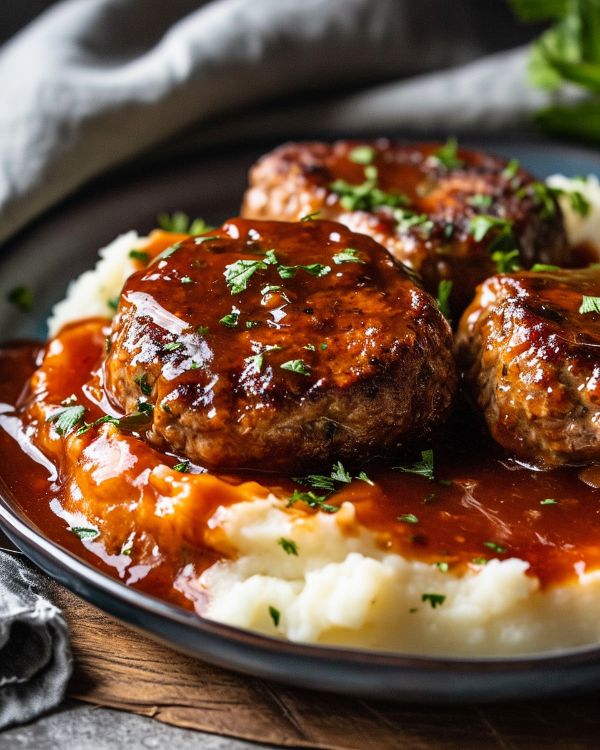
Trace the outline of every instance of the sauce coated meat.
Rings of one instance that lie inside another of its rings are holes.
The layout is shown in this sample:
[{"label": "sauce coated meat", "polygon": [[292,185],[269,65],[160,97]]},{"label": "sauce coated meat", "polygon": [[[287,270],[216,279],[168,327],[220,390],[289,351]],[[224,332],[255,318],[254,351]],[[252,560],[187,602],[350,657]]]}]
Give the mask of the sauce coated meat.
[{"label": "sauce coated meat", "polygon": [[[529,174],[514,164],[490,155],[440,144],[402,145],[381,139],[365,143],[342,141],[332,144],[314,142],[285,144],[263,157],[250,171],[250,185],[243,203],[242,215],[253,218],[295,220],[318,210],[320,218],[340,221],[356,231],[370,235],[387,248],[393,256],[419,273],[426,289],[435,295],[441,280],[451,280],[453,284],[450,300],[455,319],[471,301],[476,285],[508,263],[518,260],[526,268],[536,261],[569,266],[570,257],[560,209],[551,195]],[[516,246],[520,258],[506,257]],[[485,223],[472,225],[477,216],[486,217]]]},{"label": "sauce coated meat", "polygon": [[551,270],[540,272],[525,272],[492,277],[481,285],[474,301],[466,311],[461,322],[457,342],[459,354],[466,368],[476,403],[482,410],[491,434],[504,448],[522,459],[546,468],[568,463],[600,461],[600,313],[597,302],[600,291],[600,271],[593,267],[585,270]]},{"label": "sauce coated meat", "polygon": [[141,403],[154,405],[147,436],[153,445],[180,453],[199,464],[222,468],[269,467],[285,470],[331,464],[335,460],[356,461],[396,450],[427,435],[447,417],[456,386],[450,328],[434,300],[373,240],[336,223],[320,221],[288,223],[234,219],[208,234],[179,242],[146,268],[128,278],[113,325],[104,371],[105,386],[112,403],[124,412],[134,412]]}]

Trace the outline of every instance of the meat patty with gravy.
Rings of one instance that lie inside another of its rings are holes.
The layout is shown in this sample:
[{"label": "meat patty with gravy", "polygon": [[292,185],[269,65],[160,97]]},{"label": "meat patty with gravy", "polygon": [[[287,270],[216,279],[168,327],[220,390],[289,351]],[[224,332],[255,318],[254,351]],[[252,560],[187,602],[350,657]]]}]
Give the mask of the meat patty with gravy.
[{"label": "meat patty with gravy", "polygon": [[524,461],[546,468],[567,464],[600,460],[600,269],[591,267],[583,270],[549,270],[493,276],[480,286],[475,299],[461,320],[457,340],[457,348],[475,399],[482,411],[493,438],[505,448]]},{"label": "meat patty with gravy", "polygon": [[180,242],[126,282],[113,324],[104,371],[105,387],[111,401],[126,413],[137,409],[140,399],[155,406],[147,435],[150,441],[208,467],[288,469],[340,459],[352,461],[395,450],[426,435],[447,416],[456,386],[450,328],[435,302],[380,245],[367,236],[356,234],[340,224],[324,221],[290,223],[233,219],[215,231]]},{"label": "meat patty with gravy", "polygon": [[319,218],[340,221],[355,231],[367,234],[385,246],[394,257],[420,274],[426,289],[435,296],[442,280],[453,281],[450,304],[456,318],[470,302],[477,284],[498,271],[512,270],[517,262],[525,268],[536,262],[569,265],[570,256],[560,208],[547,188],[513,162],[483,153],[456,148],[455,143],[401,145],[385,139],[370,142],[341,141],[331,144],[315,142],[285,144],[261,158],[250,171],[250,186],[244,197],[242,216],[258,219],[298,220],[303,216],[318,211]]}]

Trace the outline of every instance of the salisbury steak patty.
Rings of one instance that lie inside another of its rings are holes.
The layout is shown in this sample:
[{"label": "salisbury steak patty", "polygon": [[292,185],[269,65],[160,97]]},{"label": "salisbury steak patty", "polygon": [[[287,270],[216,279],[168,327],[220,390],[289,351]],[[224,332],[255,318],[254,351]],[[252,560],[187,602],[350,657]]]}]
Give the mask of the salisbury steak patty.
[{"label": "salisbury steak patty", "polygon": [[457,345],[476,399],[484,414],[492,436],[504,447],[521,458],[547,468],[566,463],[576,463],[600,459],[600,286],[600,270],[591,268],[577,271],[551,270],[538,273],[529,272],[493,277],[482,284],[473,303],[466,311],[460,323]]},{"label": "salisbury steak patty", "polygon": [[211,467],[291,468],[312,462],[325,463],[335,459],[358,459],[392,450],[425,434],[448,413],[456,383],[449,326],[432,298],[416,285],[379,244],[336,223],[321,221],[286,223],[233,219],[211,233],[182,241],[144,270],[131,275],[122,293],[105,364],[105,382],[109,397],[125,411],[135,410],[140,398],[155,404],[149,440]]},{"label": "salisbury steak patty", "polygon": [[451,280],[453,284],[450,302],[456,316],[472,299],[476,285],[496,272],[510,270],[518,264],[528,267],[535,261],[568,265],[569,253],[560,209],[547,188],[513,163],[486,154],[456,148],[454,144],[422,144],[407,146],[381,139],[373,142],[287,143],[263,157],[250,171],[250,187],[245,194],[242,215],[250,218],[296,220],[318,210],[319,218],[340,221],[356,231],[368,234],[386,247],[393,256],[419,273],[426,289],[435,295],[441,280]]}]

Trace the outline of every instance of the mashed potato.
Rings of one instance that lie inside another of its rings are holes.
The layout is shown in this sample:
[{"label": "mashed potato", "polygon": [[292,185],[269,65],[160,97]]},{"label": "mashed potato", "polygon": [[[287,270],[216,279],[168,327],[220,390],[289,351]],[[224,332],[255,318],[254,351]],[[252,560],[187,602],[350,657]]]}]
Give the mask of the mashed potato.
[{"label": "mashed potato", "polygon": [[[202,613],[211,619],[295,641],[429,654],[470,655],[510,655],[573,647],[600,641],[600,571],[579,570],[576,582],[543,589],[537,579],[527,574],[528,563],[519,559],[492,560],[483,566],[471,565],[463,575],[382,550],[372,532],[358,523],[353,505],[345,502],[338,513],[330,515],[320,512],[306,516],[288,511],[283,501],[271,495],[219,508],[209,521],[209,543],[230,557],[211,566],[198,578],[180,583],[207,594],[207,609]],[[126,278],[136,268],[128,255],[132,249],[142,247],[147,240],[130,231],[101,250],[98,264],[70,285],[66,299],[56,305],[47,326],[52,336],[66,323],[86,317],[110,315],[110,301],[118,295]],[[568,191],[578,190],[590,202],[591,210],[583,217],[573,211],[567,196],[560,197],[571,243],[594,242],[600,235],[600,185],[594,176],[584,181],[555,175],[549,179],[549,185]]]}]

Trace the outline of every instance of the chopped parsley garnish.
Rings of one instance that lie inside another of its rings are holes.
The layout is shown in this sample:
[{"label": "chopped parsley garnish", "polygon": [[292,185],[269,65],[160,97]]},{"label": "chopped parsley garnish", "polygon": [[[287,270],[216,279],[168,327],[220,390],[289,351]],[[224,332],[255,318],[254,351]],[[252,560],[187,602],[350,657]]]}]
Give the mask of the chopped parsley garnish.
[{"label": "chopped parsley garnish", "polygon": [[363,264],[366,262],[358,256],[358,251],[353,248],[345,248],[345,249],[333,255],[333,262],[337,265],[345,263],[356,263]]},{"label": "chopped parsley garnish", "polygon": [[193,282],[193,279],[189,276],[184,276],[180,278],[182,284],[188,284]]},{"label": "chopped parsley garnish", "polygon": [[349,483],[353,480],[350,475],[346,470],[341,462],[337,461],[334,465],[331,472],[331,478],[335,481],[343,483]]},{"label": "chopped parsley garnish", "polygon": [[287,507],[293,506],[296,502],[300,501],[304,502],[313,509],[322,511],[326,513],[335,513],[339,510],[339,506],[335,506],[327,503],[325,501],[329,495],[318,495],[311,491],[303,492],[295,489],[292,495],[287,502]]},{"label": "chopped parsley garnish", "polygon": [[251,329],[256,327],[260,325],[259,321],[248,320],[247,322],[246,320],[245,326],[247,329]]},{"label": "chopped parsley garnish", "polygon": [[472,564],[481,566],[486,565],[489,561],[487,558],[483,557],[476,557],[472,559]]},{"label": "chopped parsley garnish", "polygon": [[530,270],[533,272],[548,272],[561,271],[560,267],[555,265],[537,263],[532,266]]},{"label": "chopped parsley garnish", "polygon": [[178,463],[173,466],[173,470],[182,473],[188,473],[189,471],[190,462],[189,460],[185,460],[183,461]]},{"label": "chopped parsley garnish", "polygon": [[309,351],[317,352],[316,351],[316,347],[314,346],[315,345],[310,343],[305,345],[304,344],[303,348]]},{"label": "chopped parsley garnish", "polygon": [[17,286],[9,291],[7,294],[7,301],[22,312],[28,312],[32,310],[34,299],[32,290],[25,286]]},{"label": "chopped parsley garnish", "polygon": [[449,320],[451,319],[451,313],[449,305],[449,299],[453,285],[453,280],[443,279],[439,281],[437,295],[437,300],[439,308],[443,315]]},{"label": "chopped parsley garnish", "polygon": [[491,206],[493,199],[491,195],[485,194],[475,194],[469,198],[467,202],[472,206],[477,207],[484,208],[488,208]]},{"label": "chopped parsley garnish", "polygon": [[321,343],[319,348],[323,351],[327,350],[328,346],[328,344],[324,342],[322,343]]},{"label": "chopped parsley garnish", "polygon": [[421,595],[421,601],[425,602],[429,601],[430,605],[434,610],[437,606],[441,606],[446,600],[446,596],[441,594],[433,593],[425,593]]},{"label": "chopped parsley garnish", "polygon": [[281,369],[289,371],[306,376],[310,376],[311,374],[310,366],[305,363],[303,359],[295,359],[284,362],[280,366]]},{"label": "chopped parsley garnish", "polygon": [[196,237],[194,241],[196,245],[201,245],[207,242],[218,240],[220,239],[218,236],[214,235],[209,235],[207,236],[200,236]]},{"label": "chopped parsley garnish", "polygon": [[404,473],[409,473],[419,475],[431,481],[434,481],[434,464],[433,451],[430,449],[421,452],[421,460],[407,466],[398,466],[393,468]]},{"label": "chopped parsley garnish", "polygon": [[406,232],[417,226],[422,234],[429,236],[433,228],[434,224],[427,214],[419,214],[404,208],[396,208],[393,213],[393,217],[396,222],[396,229],[401,232]]},{"label": "chopped parsley garnish", "polygon": [[134,531],[125,542],[124,541],[121,547],[120,554],[128,556],[131,556],[133,549],[133,543],[135,535]]},{"label": "chopped parsley garnish", "polygon": [[340,196],[340,204],[348,211],[361,210],[369,211],[381,206],[388,206],[394,208],[408,204],[409,200],[407,196],[401,193],[394,193],[386,192],[377,187],[378,179],[378,171],[374,166],[370,165],[365,168],[365,181],[357,185],[349,183],[339,178],[329,185],[330,190]]},{"label": "chopped parsley garnish", "polygon": [[495,230],[496,235],[488,249],[499,273],[511,272],[520,268],[519,262],[519,253],[513,233],[512,222],[506,219],[485,214],[481,214],[472,218],[470,224],[470,231],[476,242],[482,241],[490,230]]},{"label": "chopped parsley garnish", "polygon": [[222,317],[219,321],[220,324],[226,327],[233,328],[237,327],[240,313],[239,309],[235,308],[232,308],[232,311],[226,315]]},{"label": "chopped parsley garnish", "polygon": [[207,326],[201,325],[196,328],[196,331],[199,335],[204,336],[208,334],[209,332],[209,327]]},{"label": "chopped parsley garnish", "polygon": [[293,278],[298,270],[302,270],[316,277],[322,277],[330,273],[331,269],[329,266],[317,263],[306,265],[298,265],[286,266],[282,265],[278,267],[278,272],[281,278],[287,279],[289,278]]},{"label": "chopped parsley garnish", "polygon": [[154,260],[154,262],[165,260],[171,256],[181,247],[181,243],[175,243],[168,247],[157,256]]},{"label": "chopped parsley garnish", "polygon": [[511,159],[505,168],[502,172],[502,176],[510,180],[516,177],[519,171],[520,167],[520,162],[516,159]]},{"label": "chopped parsley garnish", "polygon": [[58,410],[48,417],[46,421],[53,423],[58,434],[62,436],[68,435],[83,418],[86,409],[80,405],[73,405]]},{"label": "chopped parsley garnish", "polygon": [[557,505],[558,503],[557,499],[551,498],[547,498],[540,501],[540,505],[544,506],[549,505]]},{"label": "chopped parsley garnish", "polygon": [[70,527],[68,530],[75,534],[80,540],[87,539],[91,539],[99,536],[99,532],[96,528],[78,527]]},{"label": "chopped parsley garnish", "polygon": [[117,296],[107,300],[106,304],[111,310],[116,311],[118,308],[119,301],[119,297]]},{"label": "chopped parsley garnish", "polygon": [[403,514],[397,517],[397,520],[405,523],[414,524],[418,524],[419,520],[417,516],[411,513]]},{"label": "chopped parsley garnish", "polygon": [[357,479],[366,483],[372,486],[374,486],[374,482],[368,476],[365,471],[361,471],[356,478]]},{"label": "chopped parsley garnish", "polygon": [[245,358],[245,362],[251,366],[256,372],[261,372],[263,368],[264,364],[264,354],[265,353],[261,352]]},{"label": "chopped parsley garnish", "polygon": [[239,260],[226,266],[224,272],[226,283],[232,294],[238,294],[247,289],[248,282],[253,275],[258,271],[267,269],[268,264],[260,260]]},{"label": "chopped parsley garnish", "polygon": [[321,211],[315,211],[315,212],[305,215],[300,218],[300,221],[303,222],[314,220],[315,218],[319,216],[320,212]]},{"label": "chopped parsley garnish", "polygon": [[458,142],[456,138],[450,137],[444,145],[433,154],[434,158],[439,164],[447,169],[457,169],[462,167],[464,163],[458,156]]},{"label": "chopped parsley garnish", "polygon": [[149,254],[147,252],[135,249],[129,250],[129,258],[140,261],[141,262],[147,264],[150,258]]},{"label": "chopped parsley garnish", "polygon": [[549,186],[541,182],[535,182],[530,185],[523,188],[518,192],[518,197],[523,197],[528,194],[532,194],[535,201],[541,209],[540,215],[544,218],[552,218],[556,213],[556,205],[555,198],[561,197],[565,197],[569,202],[571,209],[583,217],[587,216],[591,208],[590,203],[580,191],[574,190],[567,190],[560,188]]},{"label": "chopped parsley garnish", "polygon": [[449,564],[447,562],[443,561],[438,561],[440,562],[436,562],[436,567],[442,572],[448,572],[449,568]]},{"label": "chopped parsley garnish", "polygon": [[157,220],[160,227],[166,231],[175,233],[195,235],[200,234],[207,231],[211,231],[214,227],[209,226],[202,218],[196,218],[191,221],[187,214],[181,211],[176,211],[171,214],[164,212],[158,215]]},{"label": "chopped parsley garnish", "polygon": [[600,297],[590,296],[583,295],[581,304],[578,310],[580,314],[596,313],[600,313]]},{"label": "chopped parsley garnish", "polygon": [[146,373],[138,376],[134,378],[134,382],[139,386],[141,392],[145,395],[150,395],[152,391],[152,387],[147,381],[148,377]]},{"label": "chopped parsley garnish", "polygon": [[182,347],[184,345],[180,342],[169,342],[163,346],[163,349],[170,352],[175,351]]},{"label": "chopped parsley garnish", "polygon": [[298,548],[296,543],[292,540],[282,537],[278,539],[277,544],[282,547],[284,552],[289,555],[298,556]]},{"label": "chopped parsley garnish", "polygon": [[357,164],[364,165],[368,165],[372,164],[376,157],[377,153],[373,147],[366,145],[354,147],[349,153],[348,158],[349,160]]},{"label": "chopped parsley garnish", "polygon": [[506,548],[503,546],[493,541],[486,541],[482,544],[498,554],[502,554],[506,552]]},{"label": "chopped parsley garnish", "polygon": [[275,627],[279,625],[281,614],[279,610],[273,606],[269,606],[268,610],[271,618]]}]

